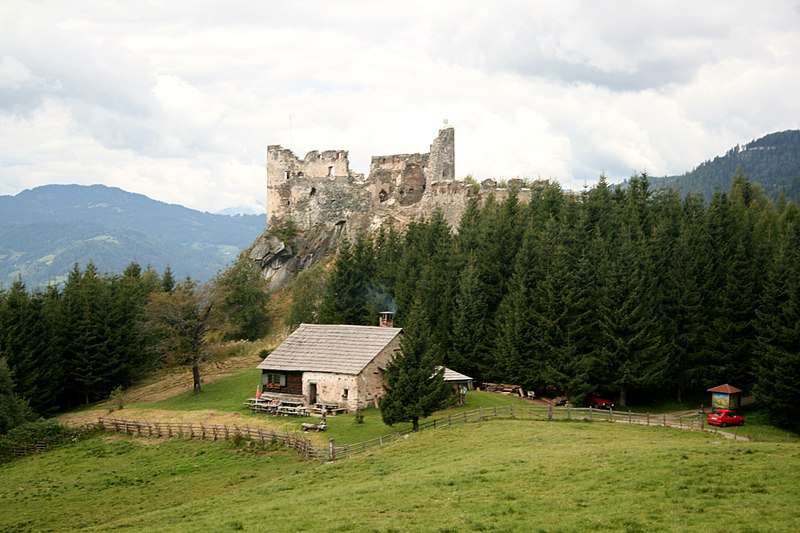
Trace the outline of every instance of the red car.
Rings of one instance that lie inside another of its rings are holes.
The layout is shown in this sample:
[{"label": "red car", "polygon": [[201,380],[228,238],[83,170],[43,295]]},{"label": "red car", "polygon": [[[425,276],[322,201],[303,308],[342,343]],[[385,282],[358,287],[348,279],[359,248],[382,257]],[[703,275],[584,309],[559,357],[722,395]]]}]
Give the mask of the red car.
[{"label": "red car", "polygon": [[613,401],[605,398],[599,393],[591,393],[587,399],[589,406],[595,408],[609,409],[613,409],[615,405]]},{"label": "red car", "polygon": [[714,409],[707,415],[707,421],[709,425],[715,425],[723,427],[732,426],[741,426],[745,424],[745,418],[728,409]]}]

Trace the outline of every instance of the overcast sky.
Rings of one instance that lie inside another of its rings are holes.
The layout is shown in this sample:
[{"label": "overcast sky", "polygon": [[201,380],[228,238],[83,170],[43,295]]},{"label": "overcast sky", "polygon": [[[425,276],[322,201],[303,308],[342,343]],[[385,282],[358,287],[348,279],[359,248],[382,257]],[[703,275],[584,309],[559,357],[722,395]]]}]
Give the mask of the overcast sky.
[{"label": "overcast sky", "polygon": [[265,204],[265,151],[268,144],[282,144],[301,156],[313,149],[346,149],[354,171],[367,173],[371,155],[426,152],[445,118],[456,128],[456,176],[552,178],[568,189],[594,184],[602,172],[615,182],[642,170],[656,176],[682,173],[730,148],[772,132],[800,128],[800,1],[481,1],[252,1],[198,2],[158,1],[116,2],[3,0],[0,4],[0,195],[51,183],[108,184],[160,200],[214,212],[230,206]]}]

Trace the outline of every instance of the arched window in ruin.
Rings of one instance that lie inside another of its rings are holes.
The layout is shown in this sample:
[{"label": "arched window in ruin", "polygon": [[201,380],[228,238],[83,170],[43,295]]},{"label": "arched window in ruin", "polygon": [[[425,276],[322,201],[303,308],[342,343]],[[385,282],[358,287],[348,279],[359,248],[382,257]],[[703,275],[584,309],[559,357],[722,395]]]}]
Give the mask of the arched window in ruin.
[{"label": "arched window in ruin", "polygon": [[311,197],[315,196],[316,192],[316,188],[312,187],[310,191],[309,197]]},{"label": "arched window in ruin", "polygon": [[290,172],[287,170],[285,171],[284,172],[284,178],[288,180],[290,176]]},{"label": "arched window in ruin", "polygon": [[334,168],[333,166],[329,166],[328,169],[328,176],[334,176]]},{"label": "arched window in ruin", "polygon": [[381,189],[381,190],[379,193],[379,200],[381,203],[387,200],[388,194],[385,189]]}]

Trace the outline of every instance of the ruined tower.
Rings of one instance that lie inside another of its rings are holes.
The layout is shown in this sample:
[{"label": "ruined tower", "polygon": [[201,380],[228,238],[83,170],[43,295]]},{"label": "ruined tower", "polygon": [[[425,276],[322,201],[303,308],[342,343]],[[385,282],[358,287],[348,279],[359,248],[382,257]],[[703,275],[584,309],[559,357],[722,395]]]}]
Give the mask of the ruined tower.
[{"label": "ruined tower", "polygon": [[428,153],[398,154],[372,157],[369,177],[365,180],[363,175],[350,170],[347,150],[310,151],[302,160],[289,150],[277,145],[267,146],[267,218],[269,226],[292,222],[298,231],[306,231],[320,224],[333,224],[344,223],[356,217],[369,218],[375,207],[408,207],[418,205],[434,183],[455,181],[454,152],[454,130],[450,125],[440,130]]},{"label": "ruined tower", "polygon": [[337,222],[346,220],[357,212],[365,212],[368,208],[368,195],[364,189],[363,175],[351,172],[348,159],[348,152],[344,150],[311,151],[301,160],[293,152],[278,145],[272,145],[267,148],[267,219],[270,226],[291,221],[298,231],[305,231],[321,222]]},{"label": "ruined tower", "polygon": [[399,154],[372,157],[369,178],[350,170],[347,150],[310,151],[302,160],[289,150],[277,145],[267,147],[267,230],[254,244],[248,256],[260,264],[265,277],[271,279],[273,289],[289,282],[293,273],[315,264],[337,247],[343,238],[354,239],[359,232],[372,230],[391,219],[401,226],[438,208],[443,209],[449,222],[455,225],[473,189],[455,180],[454,150],[454,130],[450,125],[441,129],[431,145],[429,153]]}]

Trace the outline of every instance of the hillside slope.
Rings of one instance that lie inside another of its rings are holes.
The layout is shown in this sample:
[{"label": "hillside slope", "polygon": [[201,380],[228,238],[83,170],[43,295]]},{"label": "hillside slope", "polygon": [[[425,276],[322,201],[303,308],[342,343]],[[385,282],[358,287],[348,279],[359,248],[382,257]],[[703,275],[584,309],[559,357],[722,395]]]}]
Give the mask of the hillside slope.
[{"label": "hillside slope", "polygon": [[62,280],[76,262],[84,265],[91,260],[103,271],[120,272],[132,261],[152,266],[161,271],[169,264],[177,278],[188,276],[204,281],[225,267],[264,230],[264,216],[256,215],[227,216],[211,214],[153,200],[145,196],[102,185],[48,185],[24,191],[14,196],[0,196],[0,284],[7,286],[19,275],[31,287]]},{"label": "hillside slope", "polygon": [[707,203],[716,191],[730,191],[733,176],[740,165],[749,181],[759,183],[769,197],[776,198],[783,193],[787,199],[800,204],[800,130],[788,130],[767,135],[742,146],[737,146],[729,150],[726,154],[704,162],[691,171],[679,176],[650,177],[652,188],[672,188],[678,191],[682,196],[688,193],[700,193]]},{"label": "hillside slope", "polygon": [[302,461],[290,451],[233,450],[227,443],[120,437],[111,433],[2,466],[0,529],[8,531],[104,531],[122,529],[141,531],[514,531],[791,531],[800,520],[800,499],[795,487],[800,480],[800,458],[795,444],[725,442],[708,433],[601,423],[508,421],[473,424],[416,434],[365,456],[329,464]]}]

